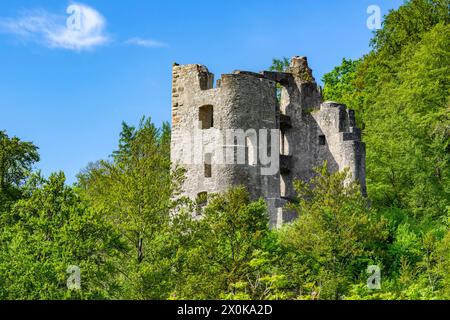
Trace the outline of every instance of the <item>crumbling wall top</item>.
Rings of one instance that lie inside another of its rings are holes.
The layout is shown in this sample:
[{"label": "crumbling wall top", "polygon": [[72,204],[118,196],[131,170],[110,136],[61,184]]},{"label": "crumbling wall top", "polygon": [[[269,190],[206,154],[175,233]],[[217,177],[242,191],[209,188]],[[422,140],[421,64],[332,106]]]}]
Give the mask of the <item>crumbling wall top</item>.
[{"label": "crumbling wall top", "polygon": [[309,67],[307,57],[302,57],[296,56],[291,59],[291,63],[289,68],[288,68],[287,72],[291,73],[292,75],[302,82],[311,82],[315,83],[315,80],[313,76],[312,69]]}]

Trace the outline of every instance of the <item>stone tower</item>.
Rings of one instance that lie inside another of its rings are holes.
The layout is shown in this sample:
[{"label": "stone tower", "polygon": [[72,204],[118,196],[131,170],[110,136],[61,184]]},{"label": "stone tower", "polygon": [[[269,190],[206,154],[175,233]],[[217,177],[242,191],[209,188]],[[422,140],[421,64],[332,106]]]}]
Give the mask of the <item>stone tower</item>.
[{"label": "stone tower", "polygon": [[173,65],[172,115],[172,134],[171,157],[173,164],[183,166],[186,170],[186,178],[183,188],[184,194],[194,199],[200,195],[223,192],[234,186],[244,185],[254,199],[264,198],[268,204],[271,226],[277,226],[296,217],[283,207],[296,195],[292,184],[296,180],[307,181],[312,178],[314,168],[322,165],[325,160],[332,171],[349,168],[352,178],[360,182],[363,193],[365,193],[365,145],[361,141],[361,130],[356,127],[354,112],[342,104],[323,101],[320,87],[316,83],[305,57],[294,57],[287,72],[272,72],[266,71],[259,73],[240,71],[223,75],[214,87],[214,75],[201,65]]}]

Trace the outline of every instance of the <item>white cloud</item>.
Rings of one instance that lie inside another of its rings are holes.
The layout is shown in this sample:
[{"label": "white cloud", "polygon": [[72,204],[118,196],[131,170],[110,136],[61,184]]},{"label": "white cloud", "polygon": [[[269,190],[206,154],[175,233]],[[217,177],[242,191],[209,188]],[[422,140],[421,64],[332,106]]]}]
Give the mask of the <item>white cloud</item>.
[{"label": "white cloud", "polygon": [[[17,36],[24,41],[33,41],[51,48],[59,48],[79,51],[93,48],[107,43],[109,39],[105,32],[106,24],[105,18],[96,10],[84,4],[72,4],[68,9],[68,15],[55,15],[43,10],[33,11],[26,12],[16,19],[0,19],[0,32],[12,34]],[[68,25],[69,18],[74,16],[75,13],[79,23],[77,28],[73,28]]]},{"label": "white cloud", "polygon": [[168,44],[161,42],[149,39],[144,39],[137,37],[135,37],[130,39],[125,42],[126,44],[140,46],[150,48],[155,48],[168,47]]}]

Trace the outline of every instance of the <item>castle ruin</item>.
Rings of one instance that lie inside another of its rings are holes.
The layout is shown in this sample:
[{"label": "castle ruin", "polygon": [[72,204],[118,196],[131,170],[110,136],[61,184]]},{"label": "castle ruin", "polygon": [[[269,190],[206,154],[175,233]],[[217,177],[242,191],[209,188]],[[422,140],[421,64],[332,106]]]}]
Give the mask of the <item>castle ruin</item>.
[{"label": "castle ruin", "polygon": [[[305,57],[294,57],[286,72],[265,71],[260,73],[241,71],[222,75],[214,87],[214,75],[201,65],[173,65],[171,161],[186,168],[186,179],[183,186],[184,195],[194,199],[201,195],[223,192],[234,186],[242,185],[247,188],[253,199],[263,198],[267,202],[271,226],[277,226],[296,217],[284,207],[295,197],[293,182],[297,180],[309,181],[313,177],[315,168],[327,161],[330,170],[336,171],[348,168],[352,178],[361,184],[362,192],[365,193],[365,145],[361,140],[361,130],[356,127],[354,111],[347,109],[345,105],[333,102],[324,102],[320,88],[316,83]],[[261,173],[268,164],[252,154],[266,137],[256,134],[260,132],[279,132],[275,142],[272,136],[267,138],[268,154],[276,157],[277,170],[268,175]],[[246,150],[243,162],[223,162],[218,159],[229,152],[236,158],[239,150]],[[218,136],[217,131],[245,132],[245,140],[232,136],[232,140]]]}]

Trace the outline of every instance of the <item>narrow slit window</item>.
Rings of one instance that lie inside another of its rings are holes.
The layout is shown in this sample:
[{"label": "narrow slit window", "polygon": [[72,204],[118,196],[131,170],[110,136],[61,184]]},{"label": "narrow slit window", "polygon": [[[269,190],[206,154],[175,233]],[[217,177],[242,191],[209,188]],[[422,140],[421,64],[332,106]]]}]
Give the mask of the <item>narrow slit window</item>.
[{"label": "narrow slit window", "polygon": [[214,127],[214,121],[213,106],[209,105],[204,106],[200,107],[199,112],[199,117],[200,129],[209,129]]}]

